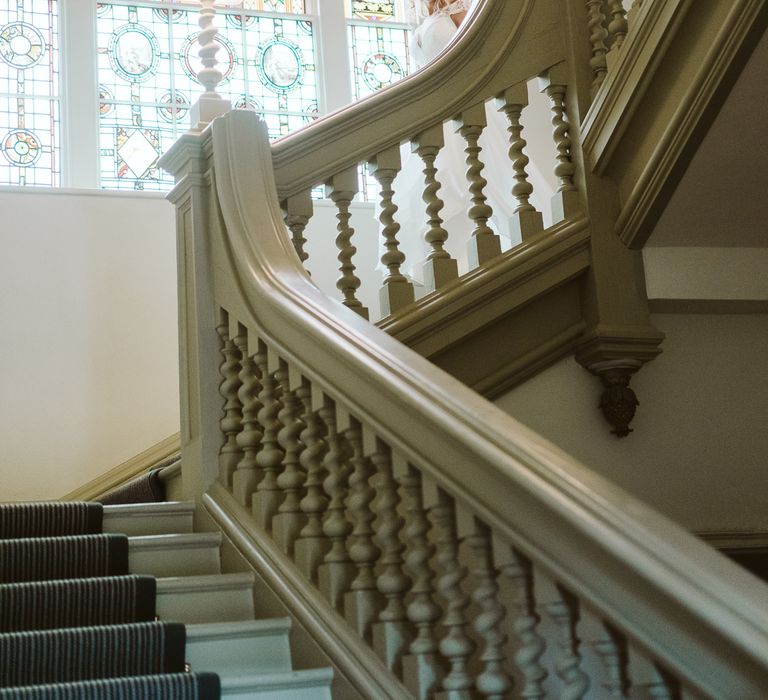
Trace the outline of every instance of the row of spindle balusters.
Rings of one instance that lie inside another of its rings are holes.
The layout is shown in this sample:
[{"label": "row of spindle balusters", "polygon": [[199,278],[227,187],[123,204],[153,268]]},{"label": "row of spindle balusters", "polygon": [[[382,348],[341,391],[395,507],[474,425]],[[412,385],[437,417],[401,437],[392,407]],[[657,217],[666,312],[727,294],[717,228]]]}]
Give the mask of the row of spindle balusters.
[{"label": "row of spindle balusters", "polygon": [[488,525],[399,455],[244,326],[230,323],[222,312],[220,385],[223,413],[221,420],[220,480],[294,563],[416,697],[561,698],[679,698],[679,685],[665,670],[631,648],[625,636],[580,604],[579,598],[502,538],[494,535]]},{"label": "row of spindle balusters", "polygon": [[591,93],[593,97],[605,79],[608,71],[615,65],[627,34],[642,6],[644,0],[633,0],[627,11],[623,0],[585,0],[590,34],[591,54],[590,65],[593,72],[593,80],[591,88]]},{"label": "row of spindle balusters", "polygon": [[[414,301],[414,288],[410,279],[400,271],[406,258],[400,247],[397,207],[393,200],[397,174],[401,169],[400,145],[395,144],[370,158],[366,167],[379,185],[379,222],[384,251],[380,261],[385,271],[379,297],[381,318],[395,312]],[[424,221],[427,229],[424,237],[429,249],[423,268],[426,292],[437,291],[459,276],[458,263],[445,248],[449,234],[439,213],[445,204],[440,197],[440,181],[434,161],[444,145],[443,124],[438,123],[415,135],[411,141],[411,149],[423,162],[424,187],[421,196],[425,204]],[[468,215],[473,227],[469,244],[469,264],[471,270],[501,254],[500,238],[487,224],[493,213],[485,193],[486,184],[482,151],[478,139],[487,125],[486,103],[479,103],[463,110],[453,124],[465,143]],[[515,181],[510,196],[516,204],[513,215],[512,228],[524,242],[543,230],[543,216],[529,200],[533,190],[526,169],[529,163],[521,116],[528,103],[528,82],[519,82],[494,99],[494,107],[507,116],[509,141],[508,157]],[[552,131],[556,159],[555,174],[559,185],[552,204],[553,221],[560,221],[578,209],[568,121],[565,104],[567,86],[563,66],[557,65],[540,78],[540,87],[550,98]],[[352,167],[329,177],[325,183],[327,197],[335,203],[337,211],[338,288],[344,304],[366,318],[370,312],[356,296],[362,281],[356,271],[354,237],[349,208],[358,190],[357,167]],[[293,244],[301,261],[307,263],[305,230],[313,212],[311,193],[309,189],[282,202],[286,222]],[[315,261],[309,261],[310,270]]]}]

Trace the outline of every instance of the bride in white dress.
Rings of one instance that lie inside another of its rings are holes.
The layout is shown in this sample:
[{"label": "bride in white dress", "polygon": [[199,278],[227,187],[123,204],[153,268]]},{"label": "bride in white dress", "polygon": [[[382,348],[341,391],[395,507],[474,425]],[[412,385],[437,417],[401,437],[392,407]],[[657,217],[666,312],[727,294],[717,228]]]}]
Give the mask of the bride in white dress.
[{"label": "bride in white dress", "polygon": [[[458,261],[460,275],[467,271],[467,242],[472,232],[472,223],[467,214],[470,204],[464,150],[464,138],[453,132],[450,122],[444,125],[445,144],[436,159],[437,177],[441,185],[438,195],[445,205],[439,214],[449,235],[445,248]],[[413,194],[424,190],[423,164],[419,156],[411,152],[410,143],[401,147],[402,169],[394,184],[394,203],[399,207],[395,217],[401,227],[398,236],[400,249],[407,257],[400,270],[417,283],[417,294],[422,281],[422,266],[429,251],[424,235],[426,228],[425,203]],[[482,174],[488,181],[485,192],[488,202],[495,212],[488,223],[502,238],[504,249],[516,244],[520,240],[510,240],[510,219],[517,204],[511,194],[514,183],[513,170],[507,155],[509,147],[506,117],[491,106],[487,111],[488,125],[479,141],[482,150],[480,157],[486,167]],[[474,0],[412,0],[411,12],[417,22],[412,39],[412,55],[418,69],[436,58],[457,34],[459,27],[471,9]],[[530,201],[541,211],[545,211],[540,206],[553,190],[531,161],[527,169],[535,191]]]}]

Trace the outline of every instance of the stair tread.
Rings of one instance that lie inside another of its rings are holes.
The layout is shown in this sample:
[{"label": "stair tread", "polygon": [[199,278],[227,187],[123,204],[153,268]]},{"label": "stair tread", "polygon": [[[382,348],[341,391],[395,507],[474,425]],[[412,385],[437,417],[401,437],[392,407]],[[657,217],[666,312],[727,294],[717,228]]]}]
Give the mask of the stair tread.
[{"label": "stair tread", "polygon": [[249,688],[259,689],[278,688],[288,685],[295,687],[332,683],[334,673],[332,668],[328,667],[315,669],[306,669],[272,673],[262,673],[249,675],[241,674],[234,676],[222,676],[222,689],[236,688],[240,689]]},{"label": "stair tread", "polygon": [[221,546],[222,538],[221,533],[174,533],[168,534],[129,536],[129,548],[134,549],[167,549],[213,547]]},{"label": "stair tread", "polygon": [[226,622],[187,624],[187,640],[223,638],[265,636],[290,631],[292,624],[290,618],[268,618],[262,619]]},{"label": "stair tread", "polygon": [[194,591],[228,589],[233,587],[241,588],[254,585],[256,576],[252,573],[232,573],[230,574],[218,574],[191,576],[161,577],[157,579],[157,587],[158,593],[192,590]]},{"label": "stair tread", "polygon": [[137,517],[144,517],[157,515],[178,514],[194,514],[195,510],[195,506],[193,502],[189,501],[173,501],[169,502],[127,504],[107,505],[103,506],[103,511],[105,516],[121,516],[121,517],[133,515]]}]

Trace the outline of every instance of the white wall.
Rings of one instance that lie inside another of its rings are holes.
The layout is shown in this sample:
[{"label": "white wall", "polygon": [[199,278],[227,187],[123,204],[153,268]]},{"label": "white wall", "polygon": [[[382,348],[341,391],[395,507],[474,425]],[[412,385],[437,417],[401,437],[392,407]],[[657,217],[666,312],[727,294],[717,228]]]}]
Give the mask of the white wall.
[{"label": "white wall", "polygon": [[667,335],[663,354],[643,368],[631,382],[641,402],[633,425],[635,432],[621,440],[612,435],[597,406],[601,390],[599,382],[571,358],[564,359],[496,401],[499,407],[555,442],[594,469],[689,528],[697,530],[719,530],[768,529],[768,428],[768,367],[765,356],[768,345],[768,314],[722,315],[659,315],[653,317],[654,324]]},{"label": "white wall", "polygon": [[172,206],[159,196],[80,191],[6,190],[0,191],[2,226],[0,233],[0,325],[4,331],[0,349],[0,445],[0,500],[59,497],[178,431],[178,379],[175,232]]}]

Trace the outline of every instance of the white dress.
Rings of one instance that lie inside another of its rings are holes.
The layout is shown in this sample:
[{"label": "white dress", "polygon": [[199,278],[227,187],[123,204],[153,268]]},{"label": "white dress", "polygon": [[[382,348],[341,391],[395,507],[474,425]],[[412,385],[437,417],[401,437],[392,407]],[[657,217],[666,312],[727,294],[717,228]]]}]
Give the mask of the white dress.
[{"label": "white dress", "polygon": [[[437,178],[441,185],[438,195],[444,203],[440,216],[449,235],[445,247],[459,263],[459,275],[467,272],[467,242],[471,235],[473,225],[467,214],[470,204],[464,150],[466,143],[449,122],[444,125],[445,145],[436,158]],[[418,287],[423,280],[422,267],[430,249],[423,236],[427,229],[425,204],[419,195],[424,190],[423,162],[417,154],[411,152],[410,144],[406,143],[401,148],[402,169],[394,183],[394,203],[399,207],[394,219],[401,225],[398,237],[400,250],[407,256],[400,270],[414,280]],[[507,248],[519,242],[511,240],[509,222],[517,204],[511,193],[514,180],[512,166],[507,155],[509,147],[506,116],[491,105],[487,105],[488,125],[479,140],[482,150],[479,157],[485,165],[483,175],[488,182],[484,191],[488,204],[495,210],[488,224],[502,236],[502,247]],[[417,67],[422,67],[436,58],[459,31],[448,13],[444,11],[426,17],[413,32],[412,53]],[[541,210],[538,201],[551,194],[552,189],[532,163],[526,168],[537,195],[531,197],[532,203]],[[465,3],[453,3],[452,7],[459,5],[457,12],[467,8]]]}]

